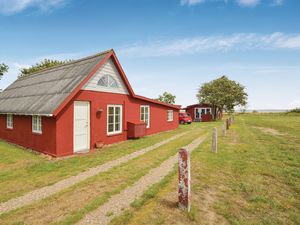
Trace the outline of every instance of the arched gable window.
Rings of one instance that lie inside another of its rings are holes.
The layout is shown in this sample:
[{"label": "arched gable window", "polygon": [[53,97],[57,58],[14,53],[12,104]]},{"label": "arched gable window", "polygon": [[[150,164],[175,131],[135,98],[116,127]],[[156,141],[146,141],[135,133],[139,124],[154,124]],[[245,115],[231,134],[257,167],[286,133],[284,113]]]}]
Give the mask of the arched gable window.
[{"label": "arched gable window", "polygon": [[119,87],[117,82],[111,75],[105,74],[107,75],[103,75],[99,80],[97,84],[100,86],[106,87],[117,88]]}]

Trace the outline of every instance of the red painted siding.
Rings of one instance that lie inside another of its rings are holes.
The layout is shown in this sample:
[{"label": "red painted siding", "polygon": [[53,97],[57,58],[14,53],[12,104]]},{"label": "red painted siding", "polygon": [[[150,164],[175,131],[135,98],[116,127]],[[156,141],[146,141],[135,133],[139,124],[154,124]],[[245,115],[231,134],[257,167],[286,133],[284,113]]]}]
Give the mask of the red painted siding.
[{"label": "red painted siding", "polygon": [[[186,111],[186,112],[190,114],[193,121],[195,121],[195,108],[203,107],[207,107],[207,108],[211,106],[207,104],[194,104],[196,105],[187,106]],[[212,121],[212,115],[210,114],[206,115],[204,115],[201,117],[201,121],[204,122]]]},{"label": "red painted siding", "polygon": [[194,121],[195,117],[195,109],[193,106],[192,108],[188,108],[187,107],[186,112],[189,113],[193,121]]},{"label": "red painted siding", "polygon": [[[73,125],[74,101],[90,101],[90,148],[93,149],[96,142],[104,142],[104,144],[109,144],[127,140],[127,122],[131,122],[136,123],[140,122],[140,105],[150,105],[150,127],[145,131],[147,135],[178,128],[178,110],[174,109],[174,120],[170,122],[167,121],[167,110],[172,109],[166,106],[157,104],[132,97],[128,95],[89,91],[80,91],[65,107],[56,117],[42,117],[42,134],[36,134],[32,133],[32,116],[18,116],[14,115],[14,128],[11,130],[6,128],[6,115],[0,115],[0,138],[25,147],[54,156],[63,156],[73,154]],[[107,105],[114,104],[123,105],[123,133],[115,135],[107,135]],[[98,109],[103,109],[101,113],[97,113]]]},{"label": "red painted siding", "polygon": [[[130,97],[129,95],[107,93],[91,91],[80,91],[71,102],[68,103],[64,110],[59,113],[57,117],[56,129],[57,137],[56,141],[57,155],[60,156],[73,154],[73,117],[74,101],[90,101],[90,148],[93,149],[96,142],[104,142],[105,144],[109,144],[122,141],[127,140],[127,122],[134,122],[132,123],[140,122],[140,105],[150,105],[150,128],[147,129],[146,133],[147,135],[157,133],[163,131],[175,129],[178,127],[178,110],[174,110],[174,119],[171,123],[167,121],[167,112],[170,108],[166,106],[156,104]],[[123,106],[123,131],[121,134],[113,135],[107,135],[107,105],[114,105],[114,104]],[[98,109],[103,109],[101,113],[97,113]]]},{"label": "red painted siding", "polygon": [[56,141],[55,137],[56,131],[55,129],[56,125],[55,118],[47,117],[42,117],[42,134],[38,134],[32,133],[32,116],[19,116],[13,115],[13,129],[6,129],[6,115],[0,115],[0,138],[12,143],[13,143],[41,152],[51,155],[56,156]]}]

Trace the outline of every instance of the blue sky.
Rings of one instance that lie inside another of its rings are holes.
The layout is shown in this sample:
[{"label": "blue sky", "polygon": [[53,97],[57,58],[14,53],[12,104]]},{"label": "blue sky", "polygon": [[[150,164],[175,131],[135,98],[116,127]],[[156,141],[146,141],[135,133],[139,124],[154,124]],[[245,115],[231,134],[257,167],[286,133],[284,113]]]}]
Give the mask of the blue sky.
[{"label": "blue sky", "polygon": [[166,90],[177,96],[176,104],[189,105],[197,102],[196,95],[199,86],[224,74],[246,86],[249,97],[249,109],[286,109],[300,106],[300,1],[296,0],[151,0],[112,0],[108,1],[94,0],[0,0],[0,61],[10,65],[10,70],[0,82],[0,88],[5,88],[16,79],[19,69],[37,62],[44,58],[61,59],[74,59],[93,54],[108,49],[114,49],[136,93],[154,98]]}]

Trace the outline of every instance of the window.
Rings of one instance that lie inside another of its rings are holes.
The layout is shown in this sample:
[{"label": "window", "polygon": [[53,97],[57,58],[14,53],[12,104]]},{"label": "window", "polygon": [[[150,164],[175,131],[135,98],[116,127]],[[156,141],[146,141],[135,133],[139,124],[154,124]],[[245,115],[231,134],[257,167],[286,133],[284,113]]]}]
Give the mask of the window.
[{"label": "window", "polygon": [[42,132],[42,120],[41,116],[32,116],[32,131],[33,133],[37,133],[41,134]]},{"label": "window", "polygon": [[106,75],[108,74],[104,75],[99,79],[99,80],[97,84],[100,86],[106,87],[117,88],[119,87],[117,81],[110,75]]},{"label": "window", "polygon": [[107,108],[107,134],[117,134],[122,133],[122,106],[118,105],[109,105]]},{"label": "window", "polygon": [[145,122],[148,125],[145,127],[149,128],[150,126],[150,107],[148,106],[141,106],[140,111],[140,120]]},{"label": "window", "polygon": [[168,110],[167,113],[167,121],[173,121],[173,110]]},{"label": "window", "polygon": [[210,108],[207,108],[207,114],[208,114],[212,113],[210,112]]},{"label": "window", "polygon": [[14,115],[8,114],[6,118],[6,127],[9,129],[13,129],[13,116]]}]

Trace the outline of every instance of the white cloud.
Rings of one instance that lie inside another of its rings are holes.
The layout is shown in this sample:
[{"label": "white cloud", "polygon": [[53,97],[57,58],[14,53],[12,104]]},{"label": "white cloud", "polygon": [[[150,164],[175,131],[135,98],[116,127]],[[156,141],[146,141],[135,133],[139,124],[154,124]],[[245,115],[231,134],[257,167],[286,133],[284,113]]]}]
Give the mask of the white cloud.
[{"label": "white cloud", "polygon": [[[242,7],[254,7],[258,5],[262,2],[264,1],[260,0],[180,0],[181,5],[193,6],[199,4],[211,2],[227,3],[232,2],[237,4]],[[270,5],[271,6],[279,6],[283,4],[284,0],[265,0],[265,3]]]},{"label": "white cloud", "polygon": [[10,68],[13,68],[19,71],[19,70],[24,68],[28,68],[32,65],[27,64],[23,64],[16,62],[17,63],[13,63],[11,67],[10,65]]},{"label": "white cloud", "polygon": [[292,109],[296,108],[300,108],[300,100],[294,100],[290,102],[288,108]]},{"label": "white cloud", "polygon": [[6,15],[11,15],[20,12],[29,8],[34,8],[36,9],[45,11],[59,6],[66,2],[66,0],[0,0],[0,13]]},{"label": "white cloud", "polygon": [[122,47],[120,50],[120,54],[128,56],[136,56],[140,57],[177,55],[192,54],[205,52],[228,51],[235,50],[233,51],[260,50],[300,50],[300,34],[295,34],[291,35],[278,32],[264,35],[252,33],[240,33],[224,36],[201,36],[189,38],[170,40],[169,41],[163,40],[158,40],[154,42],[140,43]]},{"label": "white cloud", "polygon": [[259,4],[260,2],[260,0],[237,0],[237,2],[240,6],[247,7],[253,7]]},{"label": "white cloud", "polygon": [[273,0],[272,6],[273,5],[274,6],[278,6],[282,5],[284,0]]},{"label": "white cloud", "polygon": [[64,60],[73,60],[78,58],[83,57],[84,54],[82,53],[57,53],[59,54],[54,54],[46,55],[39,57],[34,60],[37,62],[39,62],[45,59],[59,60],[63,61]]},{"label": "white cloud", "polygon": [[181,5],[189,5],[190,6],[198,4],[203,3],[206,1],[204,0],[181,0]]}]

